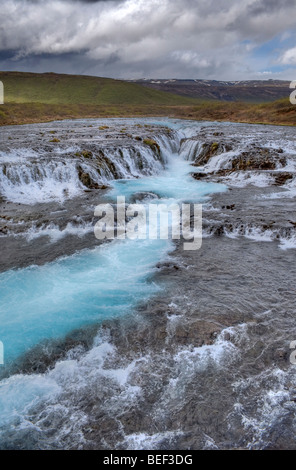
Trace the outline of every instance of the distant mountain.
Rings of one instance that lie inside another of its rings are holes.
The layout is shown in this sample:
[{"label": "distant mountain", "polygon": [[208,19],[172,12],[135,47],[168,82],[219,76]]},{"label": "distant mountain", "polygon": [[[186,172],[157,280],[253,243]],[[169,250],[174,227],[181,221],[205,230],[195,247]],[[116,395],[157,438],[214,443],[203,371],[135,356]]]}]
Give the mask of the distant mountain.
[{"label": "distant mountain", "polygon": [[139,80],[127,80],[130,82],[139,84],[146,87],[161,91],[168,92],[186,97],[205,99],[211,99],[230,102],[235,101],[242,101],[252,103],[269,102],[284,98],[288,98],[290,94],[289,86],[290,82],[279,80],[261,80],[239,81],[224,81],[193,79],[184,80],[176,79],[141,79]]}]

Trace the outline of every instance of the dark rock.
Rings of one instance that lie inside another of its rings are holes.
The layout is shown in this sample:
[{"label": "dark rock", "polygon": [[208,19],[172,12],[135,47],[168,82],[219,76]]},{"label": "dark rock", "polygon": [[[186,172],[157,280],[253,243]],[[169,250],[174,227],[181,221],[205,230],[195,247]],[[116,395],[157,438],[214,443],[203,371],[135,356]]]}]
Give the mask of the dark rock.
[{"label": "dark rock", "polygon": [[275,176],[274,184],[277,185],[281,186],[283,185],[289,180],[293,179],[294,175],[295,174],[287,173],[281,173]]},{"label": "dark rock", "polygon": [[78,176],[80,180],[84,186],[90,189],[99,189],[100,187],[98,183],[94,182],[89,174],[89,173],[83,171],[81,167],[79,167],[78,170]]}]

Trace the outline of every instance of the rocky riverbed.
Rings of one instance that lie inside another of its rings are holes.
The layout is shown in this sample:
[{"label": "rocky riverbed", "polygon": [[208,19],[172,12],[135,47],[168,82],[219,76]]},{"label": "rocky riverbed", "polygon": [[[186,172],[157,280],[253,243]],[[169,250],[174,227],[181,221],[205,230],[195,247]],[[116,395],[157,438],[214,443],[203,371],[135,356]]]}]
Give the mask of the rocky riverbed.
[{"label": "rocky riverbed", "polygon": [[5,127],[1,128],[0,173],[0,235],[2,250],[0,270],[4,270],[14,267],[22,267],[32,264],[42,264],[63,255],[68,255],[80,249],[97,245],[98,241],[93,235],[95,206],[104,201],[112,180],[123,178],[135,178],[156,173],[165,166],[165,154],[160,152],[160,144],[171,146],[174,151],[178,145],[178,138],[176,132],[163,126],[157,126],[152,123],[110,119],[109,122],[89,121],[60,122],[36,125]]},{"label": "rocky riverbed", "polygon": [[[168,255],[155,265],[148,281],[162,287],[159,291],[121,317],[73,330],[64,339],[51,340],[32,348],[10,367],[9,373],[16,383],[23,380],[34,382],[36,387],[52,387],[51,393],[43,399],[33,401],[12,428],[8,423],[2,427],[1,448],[132,449],[295,449],[296,367],[290,361],[290,342],[296,339],[295,316],[295,250],[296,244],[295,193],[296,157],[295,132],[293,128],[212,123],[168,122],[169,129],[149,122],[91,123],[83,122],[74,124],[62,123],[33,126],[32,141],[39,132],[52,132],[60,142],[51,142],[50,151],[59,162],[62,154],[55,154],[54,146],[70,136],[64,148],[79,146],[79,152],[92,152],[90,159],[69,151],[63,158],[75,163],[79,192],[69,197],[32,204],[23,204],[4,195],[0,213],[3,220],[1,243],[3,247],[2,269],[45,263],[84,248],[92,248],[98,243],[93,234],[93,207],[108,196],[107,185],[112,185],[112,178],[104,180],[92,178],[92,188],[86,186],[86,177],[82,182],[79,168],[86,159],[92,161],[86,172],[90,178],[97,163],[98,146],[115,149],[126,145],[148,153],[146,160],[153,163],[120,176],[131,178],[154,174],[166,165],[166,151],[178,152],[180,157],[191,162],[192,177],[196,182],[213,181],[227,185],[227,189],[203,199],[203,238],[201,250],[184,251],[182,240],[174,242]],[[13,135],[14,143],[1,151],[6,155],[26,137],[31,126],[23,126],[17,131],[5,127],[7,143]],[[3,385],[12,387],[11,378]]]}]

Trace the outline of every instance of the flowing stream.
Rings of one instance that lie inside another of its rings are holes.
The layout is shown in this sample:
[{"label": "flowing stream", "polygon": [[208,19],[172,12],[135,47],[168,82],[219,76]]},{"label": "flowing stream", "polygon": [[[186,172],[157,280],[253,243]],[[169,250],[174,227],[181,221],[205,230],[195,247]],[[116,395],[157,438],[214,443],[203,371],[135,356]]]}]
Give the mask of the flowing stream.
[{"label": "flowing stream", "polygon": [[[6,361],[10,361],[45,339],[61,337],[73,329],[108,318],[126,314],[141,300],[147,299],[160,288],[149,280],[155,264],[163,259],[172,247],[170,240],[128,240],[122,241],[116,240],[112,243],[90,251],[85,251],[43,266],[32,266],[27,268],[5,272],[0,275],[0,303],[2,335],[1,340],[6,345],[5,350]],[[127,202],[134,193],[149,192],[159,195],[158,203],[187,201],[201,202],[204,196],[224,189],[222,185],[196,182],[189,175],[190,170],[189,163],[179,159],[178,155],[170,155],[166,168],[159,175],[133,180],[118,180],[109,196],[124,196]]]},{"label": "flowing stream", "polygon": [[[90,424],[87,401],[116,416],[136,402],[140,404],[146,379],[132,380],[133,373],[143,377],[152,373],[151,359],[153,352],[128,356],[124,361],[106,332],[102,333],[100,324],[131,317],[136,324],[138,320],[137,306],[151,303],[157,297],[170,296],[170,274],[163,279],[156,276],[156,266],[168,262],[175,247],[173,240],[151,240],[147,237],[141,240],[115,240],[85,249],[44,264],[6,270],[0,274],[0,308],[1,340],[4,346],[3,378],[0,382],[0,448],[86,448],[89,442],[85,430]],[[171,142],[167,136],[154,134],[154,138],[159,147],[159,157],[148,148],[125,149],[121,155],[115,148],[104,153],[109,162],[100,173],[94,170],[93,160],[80,162],[79,172],[84,171],[95,184],[109,183],[110,187],[102,199],[115,205],[117,196],[124,196],[127,204],[138,201],[146,207],[150,204],[202,203],[211,210],[213,218],[218,210],[210,206],[212,196],[227,193],[228,187],[221,182],[201,181],[192,178],[192,162],[202,149],[200,141],[192,139],[201,128],[206,129],[211,123],[195,124],[178,122],[152,121],[155,126],[167,124],[175,134]],[[260,300],[254,291],[253,307],[242,300],[236,311],[245,312],[236,328],[217,318],[212,322],[223,326],[210,343],[175,348],[163,372],[163,382],[154,412],[166,422],[166,408],[175,411],[180,424],[184,418],[178,415],[180,402],[192,400],[192,389],[198,373],[202,375],[213,365],[219,369],[216,378],[224,371],[236,361],[247,340],[248,321],[260,322],[250,317]],[[10,149],[1,151],[2,163],[0,174],[2,196],[16,204],[48,203],[56,198],[58,205],[82,194],[84,188],[77,174],[77,164],[66,156],[78,148],[79,136],[76,141],[57,151],[52,161],[47,158],[46,150],[40,153],[36,149]],[[16,374],[14,367],[35,348],[55,342],[62,344],[66,336],[77,330],[87,331],[88,326],[97,330],[91,347],[87,349],[76,347],[42,373],[28,373],[19,369]],[[113,438],[108,442],[102,438],[97,447],[144,448],[176,447],[179,437],[185,435],[181,425],[171,427],[167,424],[162,431],[152,434],[136,426],[118,437],[110,420]],[[234,380],[238,394],[234,402],[229,405],[228,421],[247,434],[247,444],[229,435],[230,443],[222,443],[221,447],[260,446],[269,439],[264,437],[265,413],[257,411],[256,422],[247,419],[248,409],[238,402],[247,378],[242,372],[241,382]],[[174,302],[170,300],[167,306],[172,310],[167,328],[168,342],[172,341],[174,329],[180,320],[177,304],[182,301],[181,309],[191,308],[193,300],[185,295],[191,281],[182,274]],[[214,271],[200,274],[205,285],[199,292],[198,279],[193,290],[203,319],[207,318],[218,281]],[[266,368],[266,379],[280,384],[270,399],[275,401],[276,413],[286,416],[283,403],[288,376],[284,371],[269,364]],[[226,244],[213,248],[211,262],[225,251],[225,281],[234,267],[230,259],[236,249],[238,253],[251,241],[239,241],[239,232],[228,236],[228,243],[233,242],[233,250]],[[204,167],[205,171],[226,167],[239,150],[226,151]],[[201,446],[215,449],[215,441],[203,431],[203,445],[184,440],[182,446]],[[232,303],[225,297],[230,312],[244,295],[243,291]],[[44,226],[34,237],[50,236],[51,225],[44,232]],[[208,378],[210,387],[215,387],[212,368]],[[164,366],[166,360],[159,351],[156,359]],[[257,256],[255,254],[246,264],[246,273]],[[293,303],[290,297],[285,309],[290,314]],[[286,150],[293,163],[293,151],[287,143]],[[210,237],[207,233],[205,251],[210,249]],[[201,273],[211,265],[200,262]],[[197,261],[193,268],[196,277],[199,269]],[[34,167],[29,162],[42,158]],[[264,316],[269,308],[268,301],[264,309]],[[73,124],[61,123],[64,129]],[[243,429],[243,420],[250,422]],[[258,243],[267,239],[256,237]],[[279,257],[279,263],[289,262]],[[233,278],[233,290],[238,279]],[[255,368],[254,372],[259,374],[263,372]],[[189,258],[187,272],[191,269]],[[188,410],[186,420],[190,420]]]}]

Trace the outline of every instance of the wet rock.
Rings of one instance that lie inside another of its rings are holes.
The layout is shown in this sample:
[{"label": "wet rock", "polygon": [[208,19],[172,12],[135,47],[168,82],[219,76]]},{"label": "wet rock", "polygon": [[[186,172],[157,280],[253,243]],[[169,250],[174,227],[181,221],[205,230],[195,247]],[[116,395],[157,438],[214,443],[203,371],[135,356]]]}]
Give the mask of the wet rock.
[{"label": "wet rock", "polygon": [[159,198],[155,193],[149,192],[137,192],[139,193],[134,193],[130,199],[131,203],[143,202],[143,201],[151,199],[151,200],[155,199],[159,199]]},{"label": "wet rock", "polygon": [[292,180],[295,175],[291,173],[283,172],[278,175],[275,175],[274,182],[275,185],[281,186],[288,182],[288,181]]},{"label": "wet rock", "polygon": [[201,179],[206,178],[209,176],[207,173],[195,172],[196,173],[192,173],[192,177],[197,180]]},{"label": "wet rock", "polygon": [[288,354],[286,350],[282,348],[279,348],[274,351],[274,356],[275,360],[280,361],[284,361],[286,362],[288,358]]},{"label": "wet rock", "polygon": [[201,320],[196,321],[177,325],[174,331],[173,340],[177,342],[177,344],[184,345],[192,345],[196,347],[200,347],[206,344],[213,344],[217,336],[218,332],[221,332],[221,327],[214,323]]},{"label": "wet rock", "polygon": [[276,169],[276,161],[271,160],[267,158],[262,159],[258,158],[250,157],[250,155],[243,155],[243,154],[238,158],[236,158],[232,160],[232,169],[235,170],[239,170],[243,171],[250,170],[272,170]]},{"label": "wet rock", "polygon": [[80,152],[76,152],[75,155],[77,157],[82,157],[88,159],[94,158],[93,157],[93,153],[90,151],[84,150]]},{"label": "wet rock", "polygon": [[133,411],[129,411],[121,416],[117,416],[119,421],[123,427],[125,434],[131,434],[139,432],[143,432],[151,426],[151,419],[143,411],[139,410],[135,410]]},{"label": "wet rock", "polygon": [[233,148],[231,146],[229,143],[212,141],[210,142],[203,142],[201,150],[199,154],[196,158],[193,164],[194,166],[198,166],[207,164],[210,159],[214,156],[224,152],[229,151]]},{"label": "wet rock", "polygon": [[143,142],[146,146],[147,145],[154,151],[158,154],[160,155],[160,147],[158,143],[153,139],[149,138],[147,138],[143,140]]},{"label": "wet rock", "polygon": [[235,204],[230,204],[232,205],[225,205],[227,206],[223,205],[221,207],[222,209],[233,210],[235,209]]},{"label": "wet rock", "polygon": [[78,170],[78,176],[80,180],[84,186],[90,189],[99,189],[100,187],[100,186],[96,181],[95,183],[87,171],[86,173],[79,165]]}]

